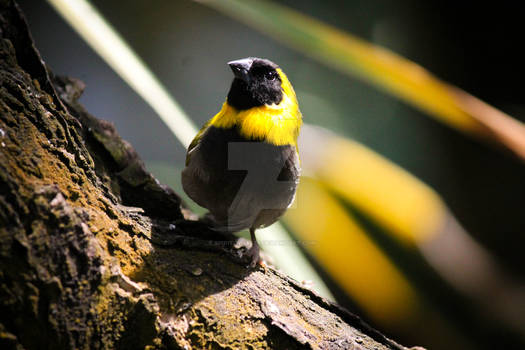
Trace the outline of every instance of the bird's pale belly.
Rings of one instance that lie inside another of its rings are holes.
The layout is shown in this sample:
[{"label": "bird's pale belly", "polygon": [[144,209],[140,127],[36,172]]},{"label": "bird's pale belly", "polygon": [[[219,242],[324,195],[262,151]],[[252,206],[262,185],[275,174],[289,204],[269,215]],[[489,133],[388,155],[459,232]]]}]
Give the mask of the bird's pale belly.
[{"label": "bird's pale belly", "polygon": [[264,142],[243,139],[235,129],[223,129],[210,127],[203,136],[198,146],[193,150],[186,168],[182,174],[182,183],[185,191],[195,202],[209,210],[215,220],[215,229],[233,232],[248,228],[256,228],[270,225],[283,214],[293,201],[299,177],[299,161],[295,147],[291,145],[277,146]]}]

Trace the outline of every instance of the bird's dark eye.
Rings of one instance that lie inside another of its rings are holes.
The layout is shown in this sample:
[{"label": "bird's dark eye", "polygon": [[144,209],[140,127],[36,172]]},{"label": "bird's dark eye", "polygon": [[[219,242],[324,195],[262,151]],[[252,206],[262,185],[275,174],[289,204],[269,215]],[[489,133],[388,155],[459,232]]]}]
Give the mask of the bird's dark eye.
[{"label": "bird's dark eye", "polygon": [[275,80],[275,79],[277,75],[275,71],[270,71],[265,74],[266,79],[271,80]]}]

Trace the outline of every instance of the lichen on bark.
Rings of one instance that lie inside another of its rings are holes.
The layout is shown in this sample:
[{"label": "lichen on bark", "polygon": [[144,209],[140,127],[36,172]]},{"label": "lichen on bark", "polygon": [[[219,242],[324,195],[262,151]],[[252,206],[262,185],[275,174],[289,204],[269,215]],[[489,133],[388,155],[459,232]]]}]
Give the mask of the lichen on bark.
[{"label": "lichen on bark", "polygon": [[[160,184],[146,169],[131,145],[120,138],[113,126],[90,115],[77,101],[83,89],[82,83],[73,79],[53,76],[46,67],[34,45],[19,9],[12,1],[0,0],[0,348],[35,349],[159,348],[194,349],[404,349],[366,325],[358,318],[270,268],[250,270],[238,262],[238,252],[232,237],[221,237],[221,241],[202,225],[186,221],[192,214],[182,207],[180,199],[171,189]],[[151,242],[162,241],[160,246]]]}]

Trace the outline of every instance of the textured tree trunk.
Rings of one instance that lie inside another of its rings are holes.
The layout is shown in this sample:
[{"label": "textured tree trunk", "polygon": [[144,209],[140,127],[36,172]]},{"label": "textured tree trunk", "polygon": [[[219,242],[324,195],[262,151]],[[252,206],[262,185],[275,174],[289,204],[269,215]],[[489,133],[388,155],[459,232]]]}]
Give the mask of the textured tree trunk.
[{"label": "textured tree trunk", "polygon": [[73,79],[53,77],[41,60],[18,8],[11,1],[0,0],[0,348],[32,349],[163,348],[186,349],[297,349],[405,349],[364,324],[357,317],[320,297],[270,268],[251,270],[239,261],[239,249],[234,247],[232,238],[225,237],[219,242],[209,241],[218,237],[201,225],[186,221],[190,214],[182,208],[179,197],[170,189],[159,184],[145,169],[133,148],[119,137],[112,125],[91,116],[76,101],[82,91],[82,83]]}]

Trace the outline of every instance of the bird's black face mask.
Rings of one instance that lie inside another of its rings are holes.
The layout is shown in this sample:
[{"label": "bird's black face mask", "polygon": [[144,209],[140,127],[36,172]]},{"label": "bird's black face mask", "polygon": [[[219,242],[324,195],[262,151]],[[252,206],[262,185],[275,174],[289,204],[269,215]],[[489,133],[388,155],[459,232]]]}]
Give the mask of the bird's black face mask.
[{"label": "bird's black face mask", "polygon": [[230,62],[228,62],[235,76],[228,94],[227,101],[233,107],[240,110],[245,110],[250,108],[264,105],[279,104],[283,98],[283,94],[281,84],[281,79],[277,71],[278,66],[269,60],[263,59],[258,59],[249,58]]}]

